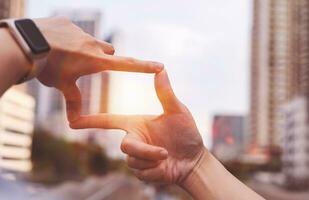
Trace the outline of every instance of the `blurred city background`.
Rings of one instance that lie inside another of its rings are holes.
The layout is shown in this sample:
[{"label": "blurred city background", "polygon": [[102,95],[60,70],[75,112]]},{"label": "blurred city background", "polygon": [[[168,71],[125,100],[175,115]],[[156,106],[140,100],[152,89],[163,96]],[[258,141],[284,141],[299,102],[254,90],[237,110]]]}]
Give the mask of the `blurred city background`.
[{"label": "blurred city background", "polygon": [[[113,44],[118,55],[154,60],[164,63],[170,76],[175,92],[181,101],[191,110],[206,145],[230,172],[267,199],[278,200],[309,200],[309,15],[309,0],[190,0],[142,0],[0,0],[0,19],[14,17],[41,17],[66,16],[88,33],[99,39],[107,41]],[[48,88],[34,80],[28,83],[11,88],[0,100],[0,176],[8,182],[0,183],[0,191],[6,191],[8,199],[29,196],[35,199],[72,199],[76,200],[135,199],[191,199],[184,191],[174,186],[160,186],[143,183],[134,178],[125,163],[125,156],[121,152],[119,146],[124,133],[120,131],[92,130],[71,130],[67,123],[63,97],[56,89]],[[133,114],[160,114],[162,110],[156,97],[153,85],[153,75],[118,72],[104,72],[81,78],[78,82],[83,98],[83,113],[96,113],[103,112]]]}]

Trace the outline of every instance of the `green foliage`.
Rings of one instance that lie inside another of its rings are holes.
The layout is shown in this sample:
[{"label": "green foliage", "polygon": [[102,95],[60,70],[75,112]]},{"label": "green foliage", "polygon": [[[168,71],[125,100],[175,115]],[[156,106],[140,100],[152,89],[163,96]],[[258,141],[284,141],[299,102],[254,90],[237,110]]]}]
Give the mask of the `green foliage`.
[{"label": "green foliage", "polygon": [[57,138],[52,134],[44,130],[39,129],[34,132],[32,148],[32,160],[33,164],[32,179],[35,181],[47,183],[51,183],[63,181],[70,179],[81,179],[90,175],[103,175],[110,171],[120,171],[127,172],[128,170],[124,162],[120,160],[113,160],[108,157],[102,147],[96,144],[87,144],[68,141],[62,138]]}]

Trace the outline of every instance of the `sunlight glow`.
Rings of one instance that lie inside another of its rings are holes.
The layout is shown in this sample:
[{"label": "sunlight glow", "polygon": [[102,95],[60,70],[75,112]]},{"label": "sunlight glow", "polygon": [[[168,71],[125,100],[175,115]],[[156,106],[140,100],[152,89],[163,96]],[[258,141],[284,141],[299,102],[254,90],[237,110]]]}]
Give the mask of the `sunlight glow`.
[{"label": "sunlight glow", "polygon": [[118,72],[111,72],[111,83],[109,113],[126,114],[160,114],[162,111],[160,104],[157,98],[153,84],[154,79],[153,75],[138,74]]}]

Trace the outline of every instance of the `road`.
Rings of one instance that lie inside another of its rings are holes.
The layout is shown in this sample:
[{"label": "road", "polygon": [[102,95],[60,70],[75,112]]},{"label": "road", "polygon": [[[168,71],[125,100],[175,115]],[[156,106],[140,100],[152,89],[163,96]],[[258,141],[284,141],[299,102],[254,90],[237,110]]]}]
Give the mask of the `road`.
[{"label": "road", "polygon": [[258,193],[268,200],[309,200],[309,191],[294,191],[296,192],[285,190],[285,189],[272,184],[258,183],[260,182],[255,181],[251,181],[246,184]]},{"label": "road", "polygon": [[123,199],[125,194],[125,199],[131,200],[140,200],[151,199],[152,192],[148,194],[143,191],[147,189],[141,182],[127,176],[116,174],[112,174],[107,176],[101,177],[93,177],[89,178],[84,181],[80,182],[66,182],[62,184],[52,188],[37,188],[33,189],[33,198],[36,200],[55,200],[53,199],[62,200],[94,200]]}]

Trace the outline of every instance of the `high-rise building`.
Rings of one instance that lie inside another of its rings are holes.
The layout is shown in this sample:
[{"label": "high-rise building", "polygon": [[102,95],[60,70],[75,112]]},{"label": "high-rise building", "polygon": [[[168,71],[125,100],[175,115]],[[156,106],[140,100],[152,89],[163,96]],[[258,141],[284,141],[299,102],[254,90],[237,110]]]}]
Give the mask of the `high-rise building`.
[{"label": "high-rise building", "polygon": [[246,117],[242,116],[224,115],[216,115],[213,120],[213,129],[212,134],[213,142],[212,151],[216,157],[222,161],[226,161],[233,160],[240,157],[240,154],[243,153],[245,144],[244,142],[246,130]]},{"label": "high-rise building", "polygon": [[253,16],[252,39],[251,64],[251,95],[250,114],[251,152],[266,152],[271,149],[276,148],[280,146],[280,138],[279,129],[282,118],[280,112],[281,106],[287,102],[290,97],[289,89],[291,86],[291,73],[293,53],[293,39],[292,35],[293,15],[293,10],[292,1],[286,0],[255,0],[253,6],[254,12]]},{"label": "high-rise building", "polygon": [[308,100],[309,100],[309,40],[309,0],[297,0],[293,2],[293,25],[292,29],[293,33],[293,68],[291,68],[291,72],[292,76],[291,75],[290,100],[298,96],[302,96]]},{"label": "high-rise building", "polygon": [[292,53],[292,66],[290,69],[290,73],[289,102],[284,105],[282,109],[283,117],[283,121],[281,126],[283,154],[282,153],[283,172],[286,178],[288,184],[292,187],[305,187],[309,185],[309,107],[309,31],[309,0],[292,0],[293,14],[293,24],[291,32],[293,48]]},{"label": "high-rise building", "polygon": [[[31,152],[32,136],[34,121],[34,114],[35,100],[28,93],[26,84],[21,84],[10,89],[0,98],[0,170],[4,169],[5,170],[14,171],[29,172],[31,169],[31,163],[30,158]],[[0,19],[7,18],[14,18],[23,17],[24,11],[24,0],[0,0]]]},{"label": "high-rise building", "polygon": [[309,115],[307,111],[308,105],[306,99],[302,97],[297,97],[299,98],[295,98],[282,109],[283,114],[284,118],[281,131],[283,140],[282,143],[283,147],[282,160],[283,165],[282,167],[282,171],[285,176],[287,184],[292,187],[303,187],[309,184],[309,128],[308,119]]},{"label": "high-rise building", "polygon": [[32,138],[34,119],[34,110],[35,102],[33,98],[25,92],[15,88],[12,88],[3,95],[0,100],[0,170],[3,169],[11,171],[16,171],[29,172],[31,169],[31,163],[30,159],[31,151]]},{"label": "high-rise building", "polygon": [[254,150],[268,150],[280,146],[282,149],[283,172],[288,180],[297,184],[302,183],[309,183],[309,162],[307,158],[309,157],[309,116],[309,50],[309,0],[254,0],[254,17],[252,35],[251,78],[251,111],[250,120],[251,142],[251,152],[254,153]]},{"label": "high-rise building", "polygon": [[25,4],[24,0],[1,0],[0,3],[0,19],[16,17],[22,17],[24,14],[24,4]]}]

